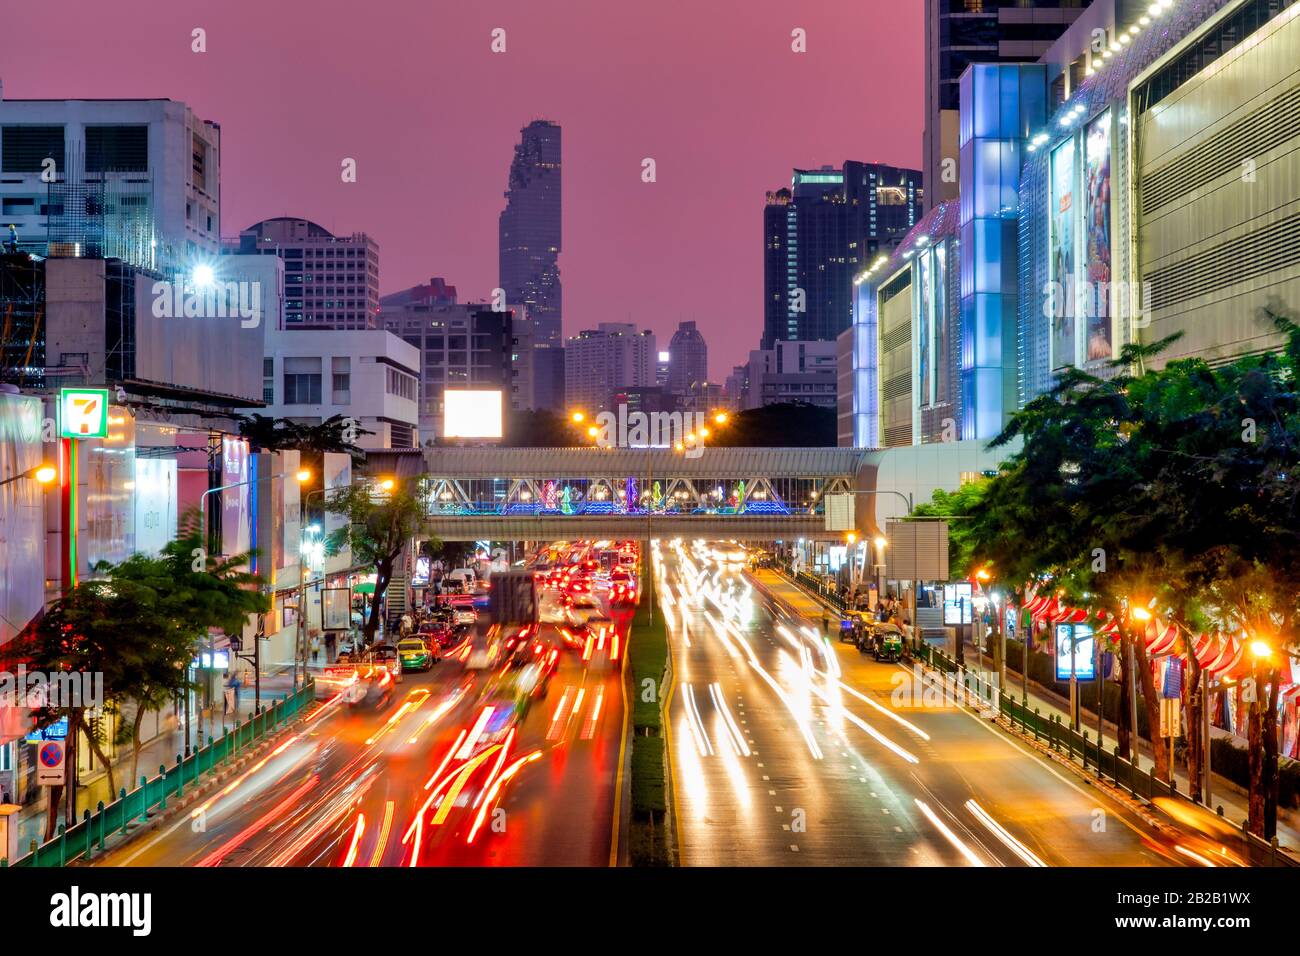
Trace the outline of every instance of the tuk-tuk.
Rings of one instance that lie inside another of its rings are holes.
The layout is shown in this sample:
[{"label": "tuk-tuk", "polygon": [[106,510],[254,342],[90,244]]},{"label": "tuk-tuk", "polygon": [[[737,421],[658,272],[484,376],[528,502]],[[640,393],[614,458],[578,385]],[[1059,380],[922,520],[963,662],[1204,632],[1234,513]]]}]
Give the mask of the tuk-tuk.
[{"label": "tuk-tuk", "polygon": [[869,622],[868,616],[858,611],[846,611],[842,614],[840,622],[839,639],[842,642],[858,643]]},{"label": "tuk-tuk", "polygon": [[901,658],[903,645],[903,634],[899,626],[889,623],[873,622],[869,629],[869,635],[864,645],[860,645],[860,649],[864,654],[869,649],[875,661],[887,661],[896,662]]}]

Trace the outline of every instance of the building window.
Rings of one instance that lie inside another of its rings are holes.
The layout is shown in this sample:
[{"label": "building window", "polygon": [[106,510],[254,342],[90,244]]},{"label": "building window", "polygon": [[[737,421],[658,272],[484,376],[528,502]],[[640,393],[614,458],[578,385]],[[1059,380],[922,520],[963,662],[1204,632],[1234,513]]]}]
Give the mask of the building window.
[{"label": "building window", "polygon": [[263,367],[263,399],[266,404],[270,405],[274,404],[274,358],[264,358]]},{"label": "building window", "polygon": [[350,357],[333,357],[332,362],[332,389],[333,393],[332,402],[336,405],[350,405]]},{"label": "building window", "polygon": [[284,359],[284,405],[303,404],[320,404],[322,400],[322,384],[321,359],[317,357],[294,357]]}]

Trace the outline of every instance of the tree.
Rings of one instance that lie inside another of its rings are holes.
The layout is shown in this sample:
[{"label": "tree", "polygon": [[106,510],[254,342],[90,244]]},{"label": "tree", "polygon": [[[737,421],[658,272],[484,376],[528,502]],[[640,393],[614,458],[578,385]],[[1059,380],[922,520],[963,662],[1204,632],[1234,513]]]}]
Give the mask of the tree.
[{"label": "tree", "polygon": [[425,500],[408,482],[395,481],[392,490],[381,490],[371,482],[359,482],[331,493],[326,502],[326,511],[346,518],[347,524],[330,535],[325,545],[333,554],[349,545],[355,561],[363,565],[373,565],[376,570],[376,581],[363,631],[367,643],[373,642],[379,623],[380,607],[393,575],[397,559],[415,536],[422,533],[427,523],[427,512]]},{"label": "tree", "polygon": [[549,409],[521,410],[509,411],[505,425],[502,447],[528,448],[541,447],[569,447],[586,443],[574,424],[564,416]]},{"label": "tree", "polygon": [[918,505],[911,511],[907,520],[940,518],[953,519],[948,522],[949,561],[950,576],[965,577],[974,571],[978,564],[974,556],[975,542],[968,519],[984,496],[990,484],[988,478],[963,484],[955,491],[950,492],[943,489],[934,489],[931,502]]},{"label": "tree", "polygon": [[799,402],[784,402],[744,410],[731,415],[726,426],[712,429],[706,444],[721,447],[834,447],[837,443],[837,419],[835,409]]},{"label": "tree", "polygon": [[[212,559],[203,553],[197,512],[189,512],[182,521],[182,533],[157,556],[137,554],[117,564],[102,562],[96,567],[97,579],[86,581],[61,598],[19,639],[19,650],[31,668],[39,671],[103,674],[103,712],[118,716],[128,701],[136,707],[128,738],[133,745],[132,780],[138,771],[141,722],[145,713],[155,710],[193,688],[187,677],[187,668],[213,627],[238,636],[249,615],[269,611],[270,599],[260,591],[261,579],[245,571],[248,555]],[[111,789],[117,790],[116,772],[104,751],[104,733],[86,722],[81,707],[64,707],[72,740],[84,733],[87,745],[105,768]],[[38,727],[46,725],[60,715],[54,707],[37,712]],[[46,838],[53,836],[58,815],[49,813]],[[58,806],[59,793],[51,791],[50,807]]]},{"label": "tree", "polygon": [[271,451],[284,450],[298,450],[316,461],[325,452],[350,454],[355,465],[363,464],[366,454],[356,443],[357,437],[374,433],[362,427],[353,419],[337,414],[318,424],[305,424],[286,419],[278,419],[254,413],[240,418],[239,433],[255,448]]},{"label": "tree", "polygon": [[104,566],[101,571],[115,583],[130,581],[152,589],[160,595],[159,608],[171,624],[150,655],[143,657],[128,695],[138,704],[130,740],[133,746],[133,779],[141,745],[139,730],[144,713],[157,709],[191,689],[181,667],[179,676],[173,662],[188,663],[214,629],[239,638],[250,616],[267,613],[271,607],[270,599],[262,590],[264,580],[246,570],[250,554],[219,557],[206,554],[202,548],[200,515],[192,510],[181,518],[178,537],[165,546],[157,557],[138,554],[117,566]]}]

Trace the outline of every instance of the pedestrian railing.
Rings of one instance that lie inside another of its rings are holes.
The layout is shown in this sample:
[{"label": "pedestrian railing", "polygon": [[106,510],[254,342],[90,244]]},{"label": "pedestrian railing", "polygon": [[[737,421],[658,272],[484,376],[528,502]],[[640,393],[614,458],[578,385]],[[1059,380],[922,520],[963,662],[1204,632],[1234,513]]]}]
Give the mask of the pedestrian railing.
[{"label": "pedestrian railing", "polygon": [[[1166,782],[1120,755],[1119,747],[1106,751],[1100,737],[1092,738],[1087,730],[1076,731],[1058,715],[1046,715],[1002,689],[980,672],[969,670],[930,644],[921,644],[912,651],[915,657],[940,673],[939,680],[963,702],[977,706],[989,714],[998,713],[1014,728],[1055,752],[1072,760],[1079,759],[1084,769],[1147,802],[1162,796],[1191,802],[1187,795],[1179,792],[1175,778]],[[1276,839],[1267,842],[1243,828],[1241,832],[1250,862],[1257,865],[1298,866],[1300,861],[1294,854],[1280,848]]]},{"label": "pedestrian railing", "polygon": [[222,767],[263,737],[284,725],[314,699],[314,688],[309,681],[307,686],[253,715],[215,739],[209,736],[207,745],[185,756],[178,755],[171,769],[161,765],[157,775],[151,779],[143,775],[134,790],[121,788],[117,799],[106,805],[101,800],[95,812],[83,810],[83,819],[69,828],[60,823],[56,836],[12,863],[0,857],[0,866],[35,867],[63,866],[75,859],[88,859],[105,849],[107,838],[129,832],[133,826],[146,822],[151,812],[165,810],[168,799],[178,799],[200,782],[203,775]]},{"label": "pedestrian railing", "polygon": [[835,589],[829,587],[821,580],[814,576],[803,571],[793,571],[789,565],[777,563],[773,567],[789,580],[807,590],[812,592],[835,607],[842,612],[846,609],[847,603]]}]

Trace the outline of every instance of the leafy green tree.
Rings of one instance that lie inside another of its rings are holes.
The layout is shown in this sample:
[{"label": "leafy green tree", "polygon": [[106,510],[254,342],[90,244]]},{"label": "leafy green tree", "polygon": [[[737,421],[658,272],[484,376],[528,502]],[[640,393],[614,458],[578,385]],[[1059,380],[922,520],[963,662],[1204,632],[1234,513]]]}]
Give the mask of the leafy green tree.
[{"label": "leafy green tree", "polygon": [[[128,737],[133,747],[132,780],[136,777],[141,746],[140,729],[143,716],[192,689],[186,670],[212,629],[219,628],[231,635],[239,635],[249,615],[269,611],[270,599],[260,591],[261,580],[244,569],[249,556],[210,558],[202,551],[197,511],[184,517],[180,536],[166,545],[159,556],[137,554],[117,564],[101,563],[96,569],[97,578],[85,581],[52,604],[40,620],[19,638],[19,649],[31,669],[54,672],[102,674],[104,691],[103,711],[110,718],[122,714],[128,702],[136,707]],[[105,768],[111,789],[118,789],[115,771],[104,750],[106,739],[101,724],[89,724],[81,708],[65,707],[70,736],[83,735],[92,753]],[[38,724],[45,725],[61,716],[58,710],[49,707],[37,714]],[[58,816],[52,812],[47,820],[47,838],[53,835]],[[51,792],[50,806],[58,806],[59,795]]]},{"label": "leafy green tree", "polygon": [[253,447],[269,451],[298,450],[317,463],[323,453],[347,453],[358,466],[365,461],[365,452],[355,443],[358,437],[374,433],[350,418],[336,414],[318,424],[305,424],[286,419],[278,419],[254,413],[241,418],[239,426],[240,435],[249,441]]},{"label": "leafy green tree", "polygon": [[376,568],[376,583],[364,624],[363,632],[367,643],[373,642],[380,620],[379,615],[384,596],[391,582],[398,558],[413,539],[424,531],[427,524],[427,504],[412,482],[396,481],[390,490],[382,490],[375,482],[361,481],[331,493],[325,503],[327,512],[346,518],[347,524],[330,535],[325,544],[333,554],[349,545],[355,562]]},{"label": "leafy green tree", "polygon": [[975,540],[968,520],[984,497],[991,482],[986,478],[964,484],[955,491],[950,492],[943,489],[934,489],[931,502],[917,505],[908,516],[909,520],[920,518],[928,519],[943,518],[948,519],[949,562],[950,577],[966,577],[974,571],[978,565],[974,552]]}]

